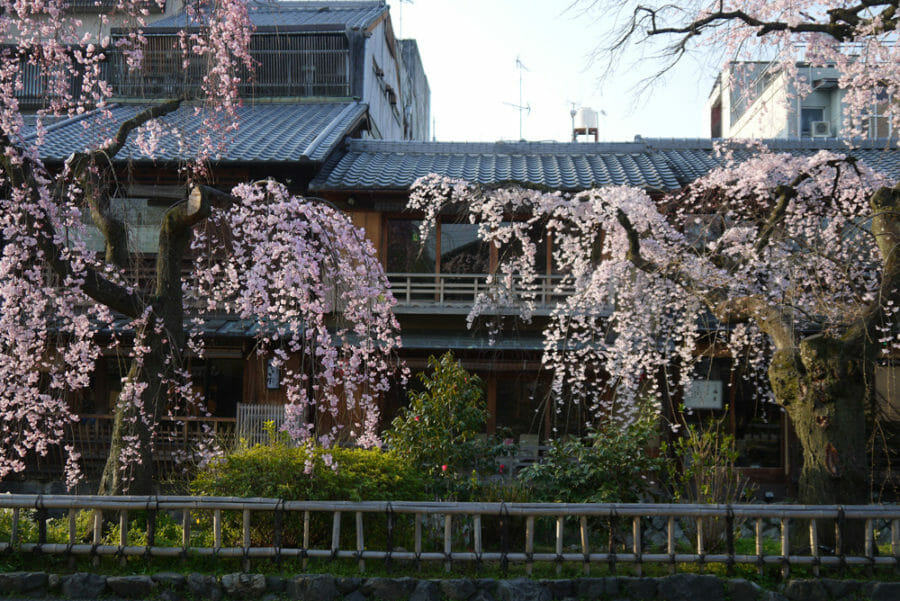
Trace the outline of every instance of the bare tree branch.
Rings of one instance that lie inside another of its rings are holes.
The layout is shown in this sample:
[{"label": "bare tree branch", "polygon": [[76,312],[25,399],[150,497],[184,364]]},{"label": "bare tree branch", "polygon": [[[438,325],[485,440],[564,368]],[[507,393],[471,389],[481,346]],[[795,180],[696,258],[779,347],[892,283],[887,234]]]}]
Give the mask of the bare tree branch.
[{"label": "bare tree branch", "polygon": [[[103,276],[94,269],[88,266],[77,272],[65,256],[57,241],[56,231],[49,218],[44,218],[35,227],[39,230],[38,243],[52,269],[63,278],[75,278],[79,276],[83,278],[82,291],[92,299],[124,315],[135,318],[141,315],[146,304],[144,298],[137,292],[113,282]],[[34,197],[38,196],[39,186],[29,172],[39,168],[26,158],[20,156],[17,160],[5,153],[0,158],[0,163],[12,186],[28,186],[30,194]],[[11,147],[8,137],[0,132],[0,147]]]},{"label": "bare tree branch", "polygon": [[127,229],[122,221],[112,214],[110,206],[110,183],[108,174],[112,169],[112,159],[124,146],[131,132],[152,120],[174,111],[180,106],[181,100],[175,99],[158,104],[148,108],[120,124],[115,136],[99,149],[83,153],[74,153],[66,162],[73,176],[80,184],[90,209],[93,222],[104,237],[106,249],[106,260],[120,268],[126,268],[130,260],[127,237]]}]

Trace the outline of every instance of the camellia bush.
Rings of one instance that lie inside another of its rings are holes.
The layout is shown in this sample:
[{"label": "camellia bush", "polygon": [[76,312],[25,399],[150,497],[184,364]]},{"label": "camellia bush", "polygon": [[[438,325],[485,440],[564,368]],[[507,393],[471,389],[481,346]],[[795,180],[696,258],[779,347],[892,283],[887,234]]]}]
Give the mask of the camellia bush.
[{"label": "camellia bush", "polygon": [[609,422],[591,430],[584,438],[564,437],[550,441],[548,450],[540,461],[525,468],[517,475],[518,480],[532,491],[533,500],[543,502],[594,503],[641,502],[652,498],[658,491],[665,461],[648,451],[659,433],[659,419],[650,412],[646,412],[628,425]]},{"label": "camellia bush", "polygon": [[392,422],[391,428],[384,433],[385,442],[389,448],[414,465],[430,478],[434,494],[440,497],[466,497],[479,486],[479,477],[497,472],[496,457],[509,450],[495,439],[484,435],[488,415],[481,379],[467,372],[451,353],[447,352],[438,359],[432,356],[428,360],[429,370],[418,374],[423,390],[409,392],[409,403]]}]

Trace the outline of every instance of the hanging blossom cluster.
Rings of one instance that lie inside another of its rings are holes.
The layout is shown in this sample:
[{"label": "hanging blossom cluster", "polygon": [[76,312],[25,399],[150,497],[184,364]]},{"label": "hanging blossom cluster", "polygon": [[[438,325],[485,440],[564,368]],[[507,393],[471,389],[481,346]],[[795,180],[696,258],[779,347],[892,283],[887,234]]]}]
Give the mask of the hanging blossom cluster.
[{"label": "hanging blossom cluster", "polygon": [[[378,397],[387,390],[397,370],[394,356],[401,343],[392,309],[395,301],[373,246],[342,212],[322,203],[291,195],[282,185],[270,181],[236,187],[232,192],[236,200],[230,209],[214,213],[205,231],[198,230],[192,246],[200,258],[186,293],[211,314],[223,311],[252,322],[258,333],[258,353],[271,353],[282,372],[282,383],[288,398],[286,429],[295,440],[328,444],[340,437],[364,446],[378,445]],[[343,432],[338,425],[327,431],[316,431],[317,414],[353,416],[355,421]],[[288,362],[291,356],[299,357],[299,366]]]},{"label": "hanging blossom cluster", "polygon": [[[186,351],[150,309],[151,301],[127,274],[103,259],[85,240],[96,239],[96,231],[85,231],[92,206],[118,191],[111,169],[118,147],[114,138],[118,128],[108,108],[113,91],[104,68],[114,52],[121,54],[132,73],[144,69],[148,4],[140,0],[121,0],[98,18],[96,30],[86,24],[72,11],[67,0],[0,0],[0,38],[12,42],[0,48],[0,283],[0,435],[0,479],[24,469],[29,456],[46,454],[55,446],[61,446],[67,429],[78,419],[70,407],[87,392],[98,355],[113,352],[134,368],[123,380],[119,402],[129,421],[152,431],[151,437],[129,435],[117,460],[125,471],[168,435],[160,430],[160,414],[184,414],[200,403],[186,368]],[[234,109],[238,106],[237,79],[229,74],[250,71],[249,38],[252,28],[245,4],[235,0],[203,5],[209,14],[202,27],[195,28],[183,53],[201,55],[208,75],[201,83],[208,115],[216,115],[200,145],[183,145],[185,164],[189,173],[203,173],[205,161],[220,148],[225,134],[237,127]],[[59,117],[79,117],[85,132],[86,152],[101,151],[86,165],[70,161],[57,172],[45,168],[41,158],[48,122]],[[172,125],[149,119],[133,138],[150,155],[161,138],[176,135]],[[73,485],[81,475],[79,449],[65,444],[67,484]],[[120,301],[145,312],[125,326],[104,303]],[[23,116],[19,100],[23,94],[43,101],[34,115]],[[158,408],[159,389],[164,391],[169,406]],[[109,27],[117,28],[116,38],[109,37]],[[158,359],[159,352],[169,353],[165,362]]]},{"label": "hanging blossom cluster", "polygon": [[[100,349],[94,339],[96,327],[111,323],[112,317],[106,307],[90,304],[81,289],[88,267],[96,267],[93,255],[82,243],[83,228],[79,209],[70,205],[59,206],[51,195],[45,177],[38,172],[35,176],[36,187],[19,185],[0,174],[0,187],[8,191],[8,197],[0,197],[0,238],[2,242],[0,261],[0,424],[0,479],[24,469],[26,456],[30,453],[45,455],[52,447],[61,443],[67,427],[78,418],[69,410],[68,399],[88,386]],[[72,269],[62,278],[47,269],[48,249],[51,245],[59,249],[58,261],[67,263]],[[4,150],[9,160],[21,162],[14,149]],[[67,468],[67,474],[76,474],[75,459]]]},{"label": "hanging blossom cluster", "polygon": [[[544,332],[544,363],[553,372],[552,397],[559,412],[566,403],[583,404],[596,419],[631,420],[646,402],[656,403],[663,390],[690,386],[694,366],[711,345],[724,344],[736,358],[749,359],[742,374],[757,385],[760,398],[771,399],[765,376],[771,341],[754,315],[728,329],[716,327],[712,314],[727,302],[756,297],[790,317],[797,331],[842,328],[872,302],[879,286],[881,258],[871,236],[869,196],[883,181],[866,166],[825,151],[809,158],[772,154],[763,148],[748,160],[746,152],[735,153],[743,162],[722,156],[723,165],[681,193],[654,199],[641,189],[622,186],[602,187],[575,194],[550,193],[518,188],[488,189],[431,174],[415,183],[408,208],[425,213],[427,229],[445,207],[464,207],[471,222],[479,224],[479,235],[498,249],[499,265],[468,319],[514,305],[525,319],[531,318],[541,281],[539,271],[546,258],[536,256],[536,240],[550,238],[554,271],[563,277],[554,284],[553,297],[561,297]],[[782,214],[773,219],[781,185],[792,188]]]}]

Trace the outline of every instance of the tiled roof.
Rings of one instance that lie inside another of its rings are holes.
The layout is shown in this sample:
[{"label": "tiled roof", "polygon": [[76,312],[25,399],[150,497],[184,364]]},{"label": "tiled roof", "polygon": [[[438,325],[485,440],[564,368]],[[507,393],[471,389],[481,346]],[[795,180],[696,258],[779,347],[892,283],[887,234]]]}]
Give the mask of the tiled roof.
[{"label": "tiled roof", "polygon": [[[324,160],[340,142],[364,117],[368,106],[358,102],[323,102],[319,103],[278,103],[249,105],[238,109],[239,127],[221,153],[212,159],[219,162],[290,162],[305,161],[318,162]],[[50,126],[40,151],[45,160],[63,160],[71,154],[99,146],[98,141],[112,136],[121,123],[137,114],[149,105],[125,104],[111,106],[112,120],[97,112],[91,113]],[[202,114],[195,114],[195,106],[182,105],[178,110],[160,119],[165,123],[174,125],[181,135],[163,136],[152,156],[146,154],[134,143],[134,133],[116,158],[138,160],[177,161],[193,155],[190,149],[196,149],[204,132]]]},{"label": "tiled roof", "polygon": [[[597,185],[624,184],[662,190],[678,189],[706,173],[718,164],[711,140],[671,140],[639,139],[634,142],[612,143],[483,143],[393,142],[352,139],[346,147],[329,158],[310,186],[312,190],[407,190],[417,178],[433,173],[485,184],[511,180],[563,190],[579,190]],[[900,179],[900,149],[885,150],[885,144],[870,144],[864,148],[853,150],[854,154],[894,179]],[[809,141],[774,140],[767,142],[773,150],[809,155],[823,148],[846,152],[847,148],[841,141]],[[737,156],[749,156],[750,151],[738,151]]]},{"label": "tiled roof", "polygon": [[[384,1],[334,1],[296,1],[276,2],[258,1],[249,3],[249,17],[256,28],[323,29],[336,30],[365,29],[377,21],[388,9]],[[184,28],[187,24],[185,14],[181,13],[158,20],[145,26],[144,30],[150,33]],[[192,21],[190,25],[196,25],[196,21]]]}]

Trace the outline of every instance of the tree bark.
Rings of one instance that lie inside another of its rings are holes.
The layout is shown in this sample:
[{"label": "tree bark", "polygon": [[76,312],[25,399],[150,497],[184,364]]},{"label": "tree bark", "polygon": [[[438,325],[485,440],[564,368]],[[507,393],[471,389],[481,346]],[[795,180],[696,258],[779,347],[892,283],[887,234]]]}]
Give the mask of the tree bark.
[{"label": "tree bark", "polygon": [[[866,405],[870,392],[867,384],[873,382],[874,367],[852,343],[818,334],[801,341],[796,352],[786,349],[777,350],[770,364],[769,375],[776,402],[786,410],[801,445],[803,457],[799,483],[798,500],[804,504],[844,505],[869,503],[870,481],[867,458],[866,435]],[[849,524],[842,534],[844,550],[863,548],[863,534],[862,524]],[[822,523],[819,528],[821,544],[831,547],[835,546],[834,529],[832,523]]]},{"label": "tree bark", "polygon": [[[139,361],[134,361],[127,376],[129,382],[146,384],[139,404],[119,402],[116,407],[110,449],[97,494],[105,495],[124,494],[145,495],[154,494],[157,484],[154,455],[158,425],[165,415],[170,396],[167,383],[180,381],[175,371],[186,346],[186,335],[184,329],[184,310],[181,283],[181,266],[189,245],[193,226],[207,217],[211,210],[208,195],[200,188],[193,188],[189,199],[171,208],[166,214],[161,225],[157,261],[157,282],[148,322],[145,326],[142,342],[150,351]],[[162,328],[155,327],[161,321]]]}]

